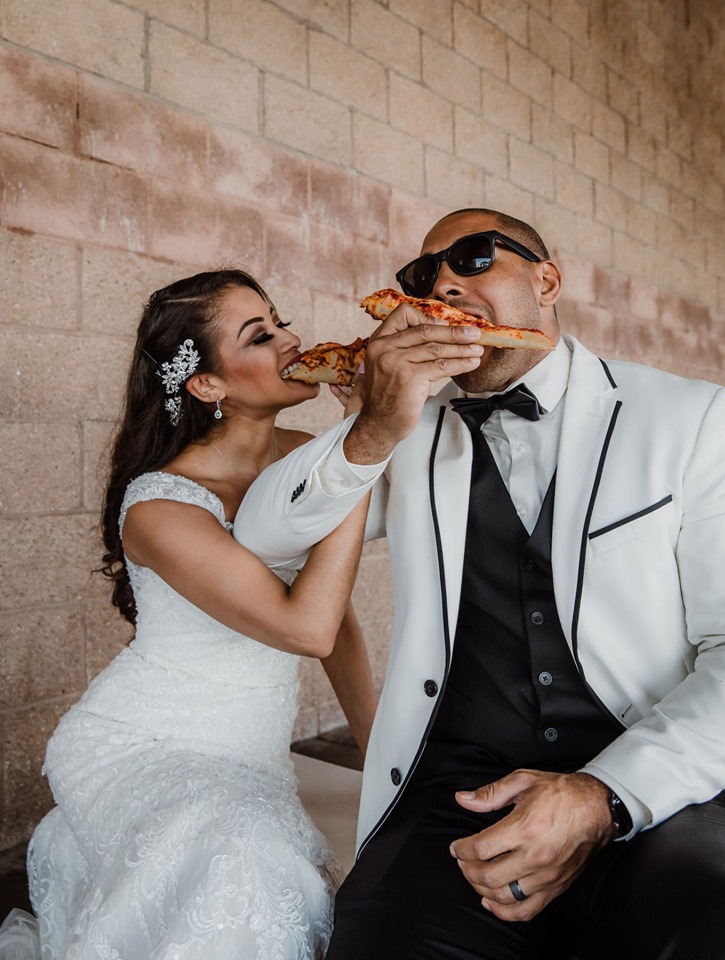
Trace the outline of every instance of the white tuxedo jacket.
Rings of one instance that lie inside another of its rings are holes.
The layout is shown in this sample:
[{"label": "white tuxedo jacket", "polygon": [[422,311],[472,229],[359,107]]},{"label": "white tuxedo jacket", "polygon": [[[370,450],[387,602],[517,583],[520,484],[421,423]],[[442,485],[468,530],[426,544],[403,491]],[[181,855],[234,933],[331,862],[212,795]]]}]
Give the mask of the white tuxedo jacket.
[{"label": "white tuxedo jacket", "polygon": [[[552,539],[553,578],[559,616],[572,655],[589,688],[627,729],[584,768],[621,794],[635,796],[650,814],[635,821],[635,829],[655,825],[691,802],[705,802],[725,787],[725,389],[620,361],[604,363],[571,338],[566,338],[573,352],[558,459]],[[235,537],[273,566],[303,561],[307,549],[333,528],[371,486],[376,487],[370,514],[371,536],[387,532],[394,588],[394,628],[386,679],[366,759],[358,833],[359,846],[373,834],[396,801],[421,755],[450,666],[459,603],[469,495],[471,444],[469,430],[446,402],[460,393],[453,384],[428,402],[418,427],[377,470],[347,465],[340,446],[354,419],[350,418],[265,471],[246,496],[235,523]],[[438,686],[437,697],[428,697],[423,684],[432,678]]]}]

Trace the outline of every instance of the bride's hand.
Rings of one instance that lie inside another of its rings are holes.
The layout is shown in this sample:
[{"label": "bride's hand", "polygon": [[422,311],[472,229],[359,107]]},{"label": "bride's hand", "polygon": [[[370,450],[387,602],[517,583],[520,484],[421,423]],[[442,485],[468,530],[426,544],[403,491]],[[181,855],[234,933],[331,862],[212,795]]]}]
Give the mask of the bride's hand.
[{"label": "bride's hand", "polygon": [[354,385],[350,386],[346,386],[334,384],[330,384],[330,391],[337,399],[345,409],[345,417],[359,412],[362,407],[365,396],[365,386],[364,363],[360,365]]}]

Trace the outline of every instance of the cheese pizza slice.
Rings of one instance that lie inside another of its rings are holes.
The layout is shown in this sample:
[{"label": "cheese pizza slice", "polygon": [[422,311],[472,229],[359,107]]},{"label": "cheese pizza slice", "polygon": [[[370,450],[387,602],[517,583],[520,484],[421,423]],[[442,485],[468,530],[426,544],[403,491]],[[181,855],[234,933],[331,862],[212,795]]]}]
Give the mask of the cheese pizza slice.
[{"label": "cheese pizza slice", "polygon": [[551,350],[555,346],[541,330],[530,328],[519,328],[492,324],[485,319],[465,313],[457,308],[436,300],[415,298],[407,296],[391,289],[384,289],[365,297],[360,304],[370,315],[379,320],[383,320],[400,304],[407,303],[426,315],[443,320],[450,325],[472,325],[478,327],[481,332],[477,342],[481,344],[507,348],[518,348],[544,350]]},{"label": "cheese pizza slice", "polygon": [[344,345],[334,342],[321,343],[302,353],[280,373],[282,378],[311,383],[331,383],[343,385],[349,385],[353,383],[366,349],[367,339],[357,338],[352,344]]}]

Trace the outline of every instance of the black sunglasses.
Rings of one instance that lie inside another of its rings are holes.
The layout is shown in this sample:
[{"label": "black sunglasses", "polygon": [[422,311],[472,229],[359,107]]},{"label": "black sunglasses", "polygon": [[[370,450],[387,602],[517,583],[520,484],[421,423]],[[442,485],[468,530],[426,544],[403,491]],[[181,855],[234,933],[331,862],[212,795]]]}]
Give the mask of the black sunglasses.
[{"label": "black sunglasses", "polygon": [[496,231],[492,230],[473,234],[459,238],[447,249],[434,254],[425,254],[410,262],[395,275],[405,295],[421,298],[426,298],[432,291],[442,262],[446,261],[455,273],[462,276],[472,276],[488,270],[494,262],[496,241],[530,262],[540,262],[541,258],[520,243]]}]

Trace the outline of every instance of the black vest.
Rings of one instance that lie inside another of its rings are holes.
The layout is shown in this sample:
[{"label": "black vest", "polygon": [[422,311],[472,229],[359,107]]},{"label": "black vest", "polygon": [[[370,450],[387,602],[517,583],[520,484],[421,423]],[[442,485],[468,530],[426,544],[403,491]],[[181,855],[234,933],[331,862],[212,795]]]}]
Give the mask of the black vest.
[{"label": "black vest", "polygon": [[438,713],[428,740],[435,752],[445,754],[433,745],[470,745],[482,762],[498,768],[530,767],[547,770],[574,770],[594,756],[624,730],[620,723],[595,701],[583,681],[565,639],[558,616],[554,594],[551,561],[551,541],[555,478],[551,482],[532,535],[522,525],[485,439],[478,428],[472,434],[474,450],[461,598],[452,662]]}]

